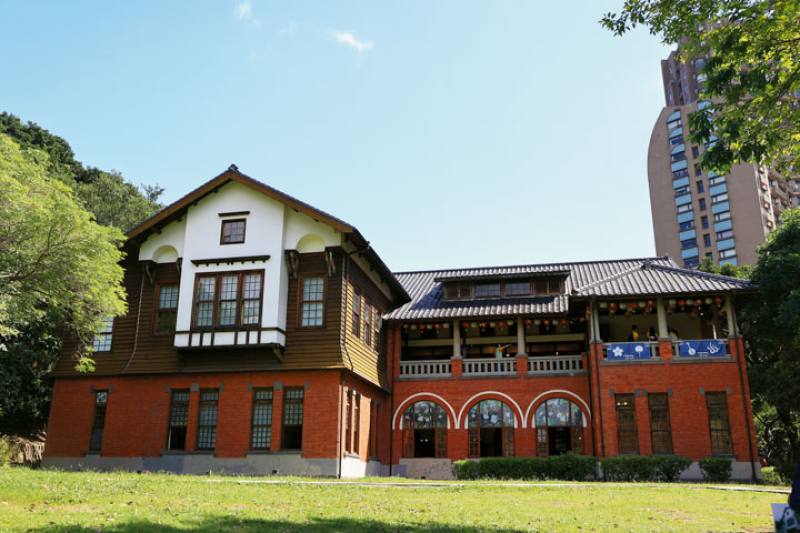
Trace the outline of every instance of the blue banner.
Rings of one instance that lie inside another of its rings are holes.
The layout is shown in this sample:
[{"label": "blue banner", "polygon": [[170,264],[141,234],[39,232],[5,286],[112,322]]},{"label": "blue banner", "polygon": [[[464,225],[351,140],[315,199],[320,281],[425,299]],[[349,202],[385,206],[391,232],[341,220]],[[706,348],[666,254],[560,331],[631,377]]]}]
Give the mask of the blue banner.
[{"label": "blue banner", "polygon": [[622,361],[629,360],[650,359],[652,356],[650,343],[646,342],[626,342],[622,343],[607,343],[607,359],[610,361]]},{"label": "blue banner", "polygon": [[678,355],[681,357],[696,357],[700,358],[709,357],[722,357],[727,356],[727,344],[725,340],[717,339],[711,339],[707,340],[680,341],[678,344]]}]

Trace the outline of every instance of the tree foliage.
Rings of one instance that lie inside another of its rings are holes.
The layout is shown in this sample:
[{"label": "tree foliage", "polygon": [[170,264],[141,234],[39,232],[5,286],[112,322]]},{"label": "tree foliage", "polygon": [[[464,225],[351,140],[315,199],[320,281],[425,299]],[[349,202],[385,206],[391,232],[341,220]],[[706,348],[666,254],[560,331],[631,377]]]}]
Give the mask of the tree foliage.
[{"label": "tree foliage", "polygon": [[164,189],[158,185],[142,185],[138,188],[125,180],[119,172],[113,171],[108,172],[92,167],[86,167],[76,160],[69,144],[63,139],[32,122],[24,123],[16,116],[6,113],[0,113],[0,133],[5,133],[14,139],[22,149],[35,148],[48,154],[47,173],[50,178],[58,179],[72,188],[75,198],[88,210],[92,213],[98,223],[119,228],[126,231],[158,211],[162,207],[157,201]]},{"label": "tree foliage", "polygon": [[125,311],[125,295],[121,284],[123,272],[119,263],[122,258],[120,247],[124,237],[120,230],[95,224],[91,215],[76,202],[69,187],[59,181],[47,178],[48,159],[46,154],[33,150],[24,151],[7,135],[0,136],[0,347],[46,316],[56,319],[81,339],[88,341],[104,317],[120,315]]},{"label": "tree foliage", "polygon": [[678,44],[682,59],[707,58],[701,73],[707,78],[701,89],[701,97],[714,102],[712,106],[691,114],[689,118],[692,140],[697,143],[710,143],[710,148],[704,153],[702,165],[725,173],[731,165],[741,162],[765,164],[785,173],[800,170],[800,107],[797,100],[800,95],[800,1],[790,0],[626,0],[620,13],[606,13],[600,23],[619,36],[638,26],[644,26],[668,44]]},{"label": "tree foliage", "polygon": [[759,287],[758,292],[747,301],[740,320],[745,338],[748,342],[748,366],[753,400],[762,448],[770,459],[785,473],[795,463],[800,461],[800,208],[784,212],[781,224],[760,249],[751,278]]}]

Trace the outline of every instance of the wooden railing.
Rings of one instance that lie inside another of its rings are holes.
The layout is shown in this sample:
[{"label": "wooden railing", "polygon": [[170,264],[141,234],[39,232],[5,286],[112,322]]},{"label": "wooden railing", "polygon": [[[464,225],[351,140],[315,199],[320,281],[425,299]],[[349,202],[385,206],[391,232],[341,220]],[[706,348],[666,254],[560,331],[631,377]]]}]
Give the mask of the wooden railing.
[{"label": "wooden railing", "polygon": [[546,375],[569,374],[580,373],[584,371],[583,355],[567,355],[563,356],[528,357],[528,374],[535,375]]},{"label": "wooden railing", "polygon": [[418,361],[400,361],[400,378],[415,378],[450,377],[452,370],[451,360],[422,360]]},{"label": "wooden railing", "polygon": [[472,376],[481,375],[504,375],[516,373],[515,358],[483,358],[479,359],[463,359],[463,374]]}]

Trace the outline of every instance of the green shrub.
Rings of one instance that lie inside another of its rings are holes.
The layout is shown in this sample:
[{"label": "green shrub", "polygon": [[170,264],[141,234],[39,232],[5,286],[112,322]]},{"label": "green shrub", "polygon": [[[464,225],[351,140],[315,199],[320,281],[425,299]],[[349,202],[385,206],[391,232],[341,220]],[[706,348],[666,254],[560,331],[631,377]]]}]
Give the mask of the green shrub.
[{"label": "green shrub", "polygon": [[453,468],[454,474],[457,479],[467,480],[472,479],[517,479],[540,480],[552,479],[565,480],[577,480],[581,481],[594,479],[596,461],[594,457],[570,454],[560,456],[546,457],[496,457],[473,460],[455,461]]},{"label": "green shrub", "polygon": [[600,461],[604,479],[608,481],[623,481],[627,482],[646,481],[659,481],[672,482],[677,480],[682,472],[691,465],[691,460],[683,457],[671,455],[637,456],[619,456],[607,458]]},{"label": "green shrub", "polygon": [[672,482],[678,481],[680,474],[690,466],[693,461],[689,458],[673,455],[655,455],[651,458],[655,464],[655,468],[657,475],[657,481]]},{"label": "green shrub", "polygon": [[11,461],[12,457],[12,445],[9,438],[5,436],[0,435],[0,467],[4,467],[9,465]]},{"label": "green shrub", "polygon": [[707,457],[699,461],[700,468],[706,481],[715,482],[725,482],[730,481],[732,460],[731,458],[717,457]]},{"label": "green shrub", "polygon": [[769,485],[788,485],[789,481],[786,479],[784,479],[779,470],[772,466],[762,467],[761,469],[762,483]]}]

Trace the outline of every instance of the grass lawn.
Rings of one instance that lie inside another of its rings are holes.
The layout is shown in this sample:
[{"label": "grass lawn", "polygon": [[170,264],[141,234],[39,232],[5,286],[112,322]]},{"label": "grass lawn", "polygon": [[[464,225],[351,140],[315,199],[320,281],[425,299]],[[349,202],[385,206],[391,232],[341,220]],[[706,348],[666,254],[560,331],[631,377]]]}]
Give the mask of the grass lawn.
[{"label": "grass lawn", "polygon": [[130,533],[134,532],[173,533],[192,531],[278,532],[283,531],[411,532],[548,531],[773,531],[769,503],[786,501],[785,494],[724,491],[701,485],[583,483],[576,486],[510,487],[477,482],[463,486],[390,486],[383,481],[371,486],[340,484],[319,485],[292,483],[275,484],[237,483],[255,478],[116,473],[80,473],[0,468],[0,532],[54,532],[58,531]]}]

